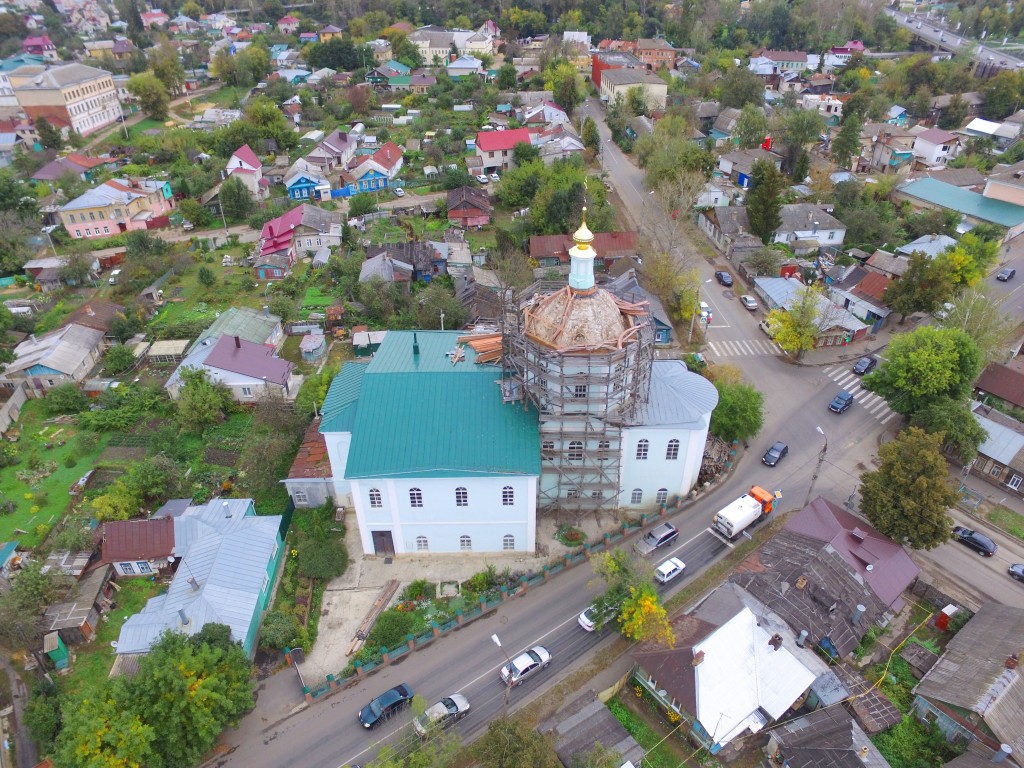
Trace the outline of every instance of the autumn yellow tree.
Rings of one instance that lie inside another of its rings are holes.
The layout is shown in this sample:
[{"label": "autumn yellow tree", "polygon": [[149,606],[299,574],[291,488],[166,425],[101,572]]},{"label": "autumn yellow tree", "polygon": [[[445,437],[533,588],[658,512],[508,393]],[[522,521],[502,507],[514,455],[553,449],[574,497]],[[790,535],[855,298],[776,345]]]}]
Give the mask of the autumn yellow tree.
[{"label": "autumn yellow tree", "polygon": [[623,603],[618,619],[621,633],[629,639],[640,642],[649,641],[672,648],[675,643],[675,637],[665,609],[653,584],[648,582],[628,588],[629,595]]}]

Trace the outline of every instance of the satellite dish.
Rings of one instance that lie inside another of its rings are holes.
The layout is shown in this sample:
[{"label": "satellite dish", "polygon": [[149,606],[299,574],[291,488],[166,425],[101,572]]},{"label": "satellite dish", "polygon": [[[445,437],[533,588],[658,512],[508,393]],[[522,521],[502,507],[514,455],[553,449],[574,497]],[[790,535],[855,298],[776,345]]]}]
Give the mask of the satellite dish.
[{"label": "satellite dish", "polygon": [[167,557],[167,562],[169,565],[173,565],[176,559],[173,555],[171,555]]},{"label": "satellite dish", "polygon": [[118,641],[116,640],[111,640],[110,643],[110,647],[114,649],[118,648]]}]

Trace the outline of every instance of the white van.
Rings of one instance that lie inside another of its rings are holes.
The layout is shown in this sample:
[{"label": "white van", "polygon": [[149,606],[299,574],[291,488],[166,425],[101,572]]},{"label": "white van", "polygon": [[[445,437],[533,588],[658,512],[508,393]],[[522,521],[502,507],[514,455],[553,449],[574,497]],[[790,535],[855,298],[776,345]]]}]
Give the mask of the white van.
[{"label": "white van", "polygon": [[119,279],[121,273],[121,269],[116,269],[111,272],[108,282],[111,285],[116,285]]}]

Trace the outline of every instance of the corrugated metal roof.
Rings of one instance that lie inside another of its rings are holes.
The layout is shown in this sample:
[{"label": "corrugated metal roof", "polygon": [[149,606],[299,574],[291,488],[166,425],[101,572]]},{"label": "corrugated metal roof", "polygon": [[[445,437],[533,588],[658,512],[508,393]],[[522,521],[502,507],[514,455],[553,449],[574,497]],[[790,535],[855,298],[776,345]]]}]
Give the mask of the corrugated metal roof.
[{"label": "corrugated metal roof", "polygon": [[972,407],[973,414],[978,423],[987,433],[986,439],[979,445],[978,452],[1004,465],[1009,465],[1024,447],[1024,434],[1007,425],[998,422],[987,416],[983,411],[983,406],[979,402]]},{"label": "corrugated metal roof", "polygon": [[643,404],[635,418],[630,421],[631,425],[684,427],[690,429],[706,427],[712,411],[718,403],[719,395],[714,385],[704,377],[689,371],[681,360],[657,360],[652,363],[650,396],[647,403]]},{"label": "corrugated metal roof", "polygon": [[[463,359],[453,365],[448,353],[455,349],[460,332],[416,331],[419,355],[413,355],[414,332],[390,331],[363,375],[352,431],[353,436],[345,476],[349,478],[372,477],[445,477],[465,475],[535,475],[540,473],[539,429],[536,412],[514,405],[503,404],[498,386],[499,370],[474,364],[476,353],[467,347],[462,351]],[[321,425],[321,432],[340,431],[331,418]]]},{"label": "corrugated metal roof", "polygon": [[356,362],[347,362],[332,382],[322,407],[321,433],[334,432],[351,432],[355,422],[355,416],[364,375],[368,365]]},{"label": "corrugated metal roof", "polygon": [[190,353],[200,346],[207,339],[215,340],[223,335],[238,336],[245,340],[260,344],[264,344],[275,335],[281,321],[279,316],[244,307],[231,307],[220,314],[189,348]]},{"label": "corrugated metal roof", "polygon": [[102,341],[104,335],[102,331],[74,324],[63,327],[43,336],[32,338],[19,344],[14,351],[16,360],[6,366],[6,373],[25,370],[37,365],[42,365],[66,375],[71,375],[75,372]]},{"label": "corrugated metal roof", "polygon": [[953,210],[970,217],[1008,227],[1016,226],[1024,221],[1024,206],[1020,206],[1001,200],[987,198],[980,194],[929,178],[909,182],[897,188],[898,192],[910,197]]}]

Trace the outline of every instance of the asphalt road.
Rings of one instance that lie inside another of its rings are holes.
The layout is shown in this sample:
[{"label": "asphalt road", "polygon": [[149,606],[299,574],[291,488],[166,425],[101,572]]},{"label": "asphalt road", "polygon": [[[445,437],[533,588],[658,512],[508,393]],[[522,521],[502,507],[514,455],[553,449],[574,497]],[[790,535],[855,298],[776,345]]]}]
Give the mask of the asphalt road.
[{"label": "asphalt road", "polygon": [[887,9],[888,13],[904,27],[929,44],[946,49],[952,52],[960,49],[969,50],[971,57],[982,65],[1010,69],[1024,67],[1024,60],[997,49],[991,48],[974,39],[960,35],[954,30],[949,30],[939,20],[923,15],[911,15]]}]

